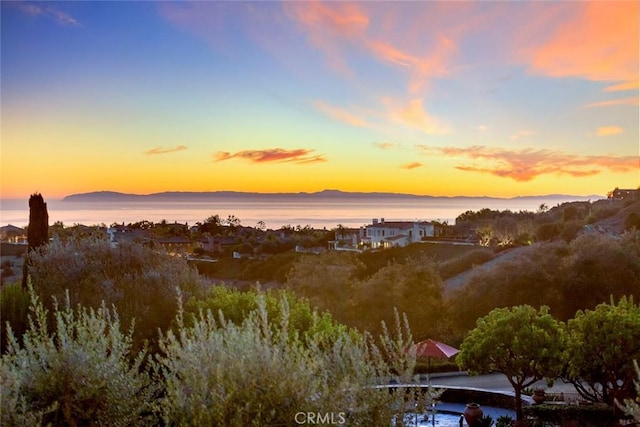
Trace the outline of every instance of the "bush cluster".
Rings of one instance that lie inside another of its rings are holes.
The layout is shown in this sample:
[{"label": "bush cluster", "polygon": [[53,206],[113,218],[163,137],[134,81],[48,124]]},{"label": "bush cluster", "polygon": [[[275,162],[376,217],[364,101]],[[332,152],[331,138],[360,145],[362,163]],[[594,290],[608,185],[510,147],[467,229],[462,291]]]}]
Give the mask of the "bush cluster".
[{"label": "bush cluster", "polygon": [[30,277],[35,291],[41,298],[46,307],[50,309],[54,297],[62,301],[68,291],[71,305],[80,304],[87,307],[98,307],[103,302],[108,306],[115,305],[124,325],[136,324],[133,342],[135,349],[141,349],[146,340],[155,346],[158,329],[165,330],[169,327],[177,312],[177,293],[187,297],[202,295],[206,285],[202,277],[183,260],[138,244],[123,242],[114,247],[106,239],[88,238],[79,240],[72,239],[66,242],[55,242],[31,255]]},{"label": "bush cluster", "polygon": [[473,328],[476,320],[497,307],[507,307],[525,304],[536,306],[547,305],[560,320],[571,319],[578,310],[592,309],[598,304],[609,301],[611,296],[617,299],[625,295],[640,298],[640,231],[629,231],[619,238],[597,234],[580,235],[569,243],[559,242],[537,244],[528,248],[515,258],[501,263],[491,269],[479,269],[463,287],[452,292],[448,304],[457,315],[451,318],[455,330],[467,331]]},{"label": "bush cluster", "polygon": [[[237,426],[293,425],[299,412],[332,413],[345,418],[350,425],[386,425],[394,417],[402,421],[406,407],[404,391],[395,393],[376,386],[393,375],[405,382],[411,380],[415,361],[415,348],[406,321],[404,330],[397,316],[395,334],[388,333],[376,340],[336,328],[332,340],[326,340],[326,328],[319,327],[322,317],[312,313],[312,321],[304,335],[295,330],[287,295],[281,295],[276,314],[272,317],[263,295],[258,295],[256,309],[249,311],[244,319],[234,322],[225,319],[220,310],[215,316],[211,310],[201,311],[188,326],[180,309],[173,329],[161,335],[158,353],[132,352],[132,329],[123,334],[115,311],[102,305],[98,310],[79,305],[73,310],[67,297],[64,309],[55,304],[50,315],[32,291],[29,326],[20,343],[9,326],[9,346],[0,364],[0,411],[3,425],[93,425],[116,426],[147,425],[214,425]],[[428,393],[419,400],[426,406],[434,394]]]},{"label": "bush cluster", "polygon": [[[2,425],[12,426],[25,425],[108,425],[119,426],[152,424],[149,416],[155,388],[149,375],[142,370],[145,351],[131,355],[131,332],[122,334],[120,322],[116,314],[103,306],[96,310],[79,306],[75,309],[71,309],[68,297],[64,308],[55,306],[52,319],[47,317],[47,312],[36,296],[31,292],[31,313],[29,317],[29,326],[20,343],[9,326],[7,331],[8,341],[8,352],[3,355],[0,370],[0,410]],[[47,326],[53,320],[54,327]]]}]

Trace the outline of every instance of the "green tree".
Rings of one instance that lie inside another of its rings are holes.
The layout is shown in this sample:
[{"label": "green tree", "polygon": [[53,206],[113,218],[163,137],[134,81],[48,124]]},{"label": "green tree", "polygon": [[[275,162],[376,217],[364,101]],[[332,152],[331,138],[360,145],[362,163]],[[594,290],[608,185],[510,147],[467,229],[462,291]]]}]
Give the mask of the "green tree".
[{"label": "green tree", "polygon": [[476,229],[476,236],[478,237],[480,245],[485,246],[489,246],[495,237],[494,233],[495,233],[494,227],[492,223],[484,223]]},{"label": "green tree", "polygon": [[23,267],[23,271],[22,286],[25,291],[27,287],[30,261],[30,256],[32,252],[48,243],[48,216],[47,205],[44,201],[44,199],[40,193],[33,193],[29,199],[29,223],[27,231],[28,247],[28,252]]},{"label": "green tree", "polygon": [[28,246],[29,250],[34,250],[48,243],[48,216],[47,205],[40,193],[35,193],[30,196],[29,203],[30,210],[28,232],[27,230]]},{"label": "green tree", "polygon": [[555,378],[560,372],[562,363],[562,349],[566,339],[563,324],[552,317],[544,305],[539,310],[527,305],[509,308],[494,309],[487,316],[478,319],[476,328],[470,332],[461,345],[461,350],[457,357],[457,361],[462,368],[466,368],[473,374],[500,372],[505,375],[515,391],[515,406],[517,419],[522,419],[522,390],[545,377]]},{"label": "green tree", "polygon": [[239,227],[240,227],[241,223],[240,219],[234,215],[230,214],[224,222],[232,231]]},{"label": "green tree", "polygon": [[199,230],[204,233],[210,233],[212,236],[220,232],[222,225],[222,221],[218,214],[207,217],[203,223],[199,225]]},{"label": "green tree", "polygon": [[633,382],[635,374],[633,360],[640,360],[640,307],[633,302],[633,298],[622,297],[616,306],[613,301],[609,304],[600,304],[594,310],[580,311],[568,323],[567,368],[566,377],[583,397],[591,401],[612,404],[616,398],[620,400],[631,397],[634,393]]}]

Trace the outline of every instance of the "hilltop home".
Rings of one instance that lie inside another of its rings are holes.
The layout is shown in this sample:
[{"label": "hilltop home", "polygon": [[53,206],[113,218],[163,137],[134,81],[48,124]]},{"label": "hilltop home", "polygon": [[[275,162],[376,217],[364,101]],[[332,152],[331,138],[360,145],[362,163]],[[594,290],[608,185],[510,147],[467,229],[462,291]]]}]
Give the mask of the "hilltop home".
[{"label": "hilltop home", "polygon": [[373,219],[372,224],[365,227],[365,238],[373,249],[378,248],[403,247],[415,242],[419,242],[426,237],[433,237],[435,233],[434,225],[430,222],[406,221],[397,221],[385,222],[384,218],[379,219]]},{"label": "hilltop home", "polygon": [[640,200],[640,189],[620,189],[616,187],[614,190],[608,193],[608,199],[619,200]]}]

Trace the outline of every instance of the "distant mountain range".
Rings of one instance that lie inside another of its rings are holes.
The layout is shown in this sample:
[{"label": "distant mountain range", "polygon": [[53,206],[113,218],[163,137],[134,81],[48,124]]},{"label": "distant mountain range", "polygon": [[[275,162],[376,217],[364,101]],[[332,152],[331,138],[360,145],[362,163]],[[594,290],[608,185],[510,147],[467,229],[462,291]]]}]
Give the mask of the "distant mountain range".
[{"label": "distant mountain range", "polygon": [[579,196],[573,195],[555,194],[532,196],[520,196],[509,198],[504,198],[484,196],[437,196],[379,192],[346,192],[338,190],[325,190],[317,192],[309,193],[305,192],[293,193],[268,193],[225,191],[203,192],[164,192],[148,194],[132,194],[109,191],[101,191],[69,195],[63,198],[62,202],[189,202],[200,202],[220,200],[269,200],[273,201],[282,200],[340,200],[385,199],[389,200],[408,199],[466,199],[507,200],[534,200],[538,199],[563,201],[574,200],[597,200],[605,197],[600,195]]}]

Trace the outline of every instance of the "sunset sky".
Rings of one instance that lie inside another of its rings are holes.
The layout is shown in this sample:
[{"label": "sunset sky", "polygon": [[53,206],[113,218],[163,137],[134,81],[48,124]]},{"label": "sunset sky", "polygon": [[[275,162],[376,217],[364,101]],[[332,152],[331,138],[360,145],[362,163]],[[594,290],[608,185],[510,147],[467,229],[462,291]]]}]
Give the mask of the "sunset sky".
[{"label": "sunset sky", "polygon": [[604,194],[615,187],[636,188],[640,185],[639,126],[639,2],[446,1],[398,2],[294,1],[286,2],[1,2],[1,198],[24,198],[37,191],[50,198],[91,191],[107,190],[145,194],[164,191],[202,191],[311,192],[330,189],[440,195],[486,195],[502,197],[556,193],[581,195]]}]

